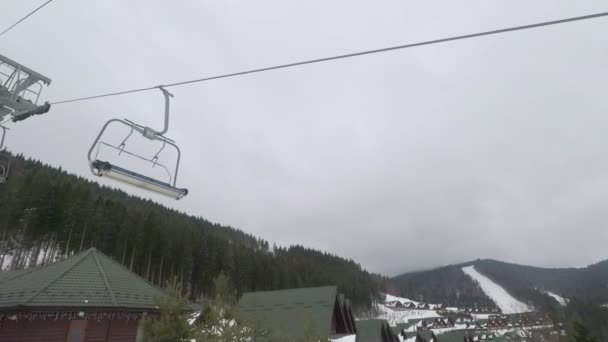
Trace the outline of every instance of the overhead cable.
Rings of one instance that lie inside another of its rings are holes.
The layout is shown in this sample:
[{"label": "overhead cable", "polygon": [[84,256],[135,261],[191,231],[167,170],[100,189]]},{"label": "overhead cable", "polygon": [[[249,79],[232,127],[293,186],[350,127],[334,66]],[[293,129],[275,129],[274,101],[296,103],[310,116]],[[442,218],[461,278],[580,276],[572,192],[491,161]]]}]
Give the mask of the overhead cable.
[{"label": "overhead cable", "polygon": [[55,0],[49,0],[44,3],[32,11],[15,23],[0,33],[0,37],[15,27],[41,9],[53,1]]},{"label": "overhead cable", "polygon": [[[510,32],[536,28],[604,17],[608,16],[608,12],[603,12],[594,14],[532,24],[512,27],[477,33],[456,36],[414,43],[352,53],[291,63],[268,67],[232,73],[213,76],[161,85],[165,88],[226,78],[256,73],[305,65],[355,57],[380,53],[428,45],[443,43],[452,41],[468,39]],[[66,100],[53,102],[52,105],[66,103],[88,100],[146,91],[158,88],[160,86],[153,86],[142,88],[110,93]]]}]

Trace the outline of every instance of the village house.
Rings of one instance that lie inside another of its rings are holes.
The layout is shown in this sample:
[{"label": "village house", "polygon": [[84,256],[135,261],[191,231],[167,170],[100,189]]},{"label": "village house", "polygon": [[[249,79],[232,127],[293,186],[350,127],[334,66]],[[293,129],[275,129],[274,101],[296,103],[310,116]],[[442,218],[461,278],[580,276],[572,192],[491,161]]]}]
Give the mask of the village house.
[{"label": "village house", "polygon": [[258,328],[266,330],[282,337],[286,340],[300,340],[310,334],[319,337],[328,338],[337,338],[347,335],[353,335],[357,333],[358,328],[355,324],[350,302],[337,292],[337,286],[328,286],[324,287],[304,288],[244,293],[238,303],[239,312],[243,319],[249,322]]},{"label": "village house", "polygon": [[7,272],[0,272],[0,341],[21,342],[94,342],[110,341],[115,342],[136,342],[142,336],[141,321],[146,317],[151,317],[157,314],[155,300],[163,295],[161,289],[153,285],[93,248],[71,256],[64,260],[43,267]]},{"label": "village house", "polygon": [[360,320],[356,321],[357,331],[357,335],[356,342],[399,342],[400,340],[398,336],[393,331],[386,320],[378,319],[370,319],[368,320]]}]

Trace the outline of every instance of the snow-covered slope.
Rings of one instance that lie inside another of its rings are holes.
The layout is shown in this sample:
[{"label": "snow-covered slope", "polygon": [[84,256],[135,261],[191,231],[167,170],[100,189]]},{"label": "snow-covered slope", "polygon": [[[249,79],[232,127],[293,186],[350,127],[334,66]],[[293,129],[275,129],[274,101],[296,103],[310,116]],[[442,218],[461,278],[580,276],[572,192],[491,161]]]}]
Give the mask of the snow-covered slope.
[{"label": "snow-covered slope", "polygon": [[472,266],[462,267],[462,271],[476,281],[487,296],[494,301],[497,306],[501,309],[503,313],[508,314],[527,312],[532,311],[526,304],[519,301],[513,297],[503,288],[499,285],[495,283],[490,279],[479,272]]},{"label": "snow-covered slope", "polygon": [[566,306],[568,302],[568,299],[562,297],[552,292],[548,291],[545,293],[550,296],[556,300],[561,306]]},{"label": "snow-covered slope", "polygon": [[431,318],[442,317],[434,310],[423,310],[419,309],[409,310],[394,310],[382,304],[378,304],[378,314],[377,319],[385,319],[388,321],[389,325],[394,326],[399,323],[407,323],[409,319]]}]

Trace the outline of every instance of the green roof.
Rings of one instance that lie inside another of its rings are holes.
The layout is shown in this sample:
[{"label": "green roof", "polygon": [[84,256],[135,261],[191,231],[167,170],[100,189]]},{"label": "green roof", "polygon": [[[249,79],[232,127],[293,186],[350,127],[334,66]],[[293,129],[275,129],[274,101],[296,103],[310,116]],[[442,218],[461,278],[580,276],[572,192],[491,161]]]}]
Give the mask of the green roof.
[{"label": "green roof", "polygon": [[22,270],[6,271],[1,271],[0,269],[0,283],[13,278],[23,273],[29,271],[26,269]]},{"label": "green roof", "polygon": [[382,319],[370,319],[368,320],[360,320],[356,321],[357,331],[357,335],[356,342],[388,342],[399,341],[399,339],[392,331],[387,321]]},{"label": "green roof", "polygon": [[[427,330],[422,330],[424,331],[419,331],[413,334],[413,336],[419,335],[420,337],[429,342],[431,342],[433,339],[434,334],[433,331]],[[443,341],[437,335],[437,339],[441,342]]]},{"label": "green roof", "polygon": [[470,332],[459,330],[461,331],[451,331],[443,333],[437,335],[439,342],[461,342],[465,341],[465,336],[469,336]]},{"label": "green roof", "polygon": [[91,248],[61,261],[42,267],[28,269],[20,271],[0,272],[0,310],[26,308],[64,307],[77,308],[110,308],[144,310],[156,308],[155,299],[164,295],[162,290],[137,275],[95,249]]},{"label": "green roof", "polygon": [[336,286],[304,288],[273,291],[251,292],[243,294],[239,302],[239,314],[246,320],[254,324],[260,329],[265,329],[292,339],[299,339],[313,334],[317,337],[329,337],[337,333],[345,333],[333,331],[332,326],[332,320],[336,311],[342,314],[335,316],[336,320],[345,320],[345,315],[342,310],[346,307],[344,301],[339,301]]}]

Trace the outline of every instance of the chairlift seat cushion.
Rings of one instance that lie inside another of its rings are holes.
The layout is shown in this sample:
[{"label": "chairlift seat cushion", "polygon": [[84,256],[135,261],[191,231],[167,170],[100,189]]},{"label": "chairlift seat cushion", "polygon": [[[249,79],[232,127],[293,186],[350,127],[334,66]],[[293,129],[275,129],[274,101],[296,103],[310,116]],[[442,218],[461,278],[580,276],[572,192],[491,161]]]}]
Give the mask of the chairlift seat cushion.
[{"label": "chairlift seat cushion", "polygon": [[168,183],[140,174],[112,164],[108,162],[99,160],[95,160],[92,164],[100,173],[100,175],[113,171],[127,176],[134,179],[152,184],[179,193],[177,197],[178,199],[183,197],[188,194],[188,189],[177,188]]}]

